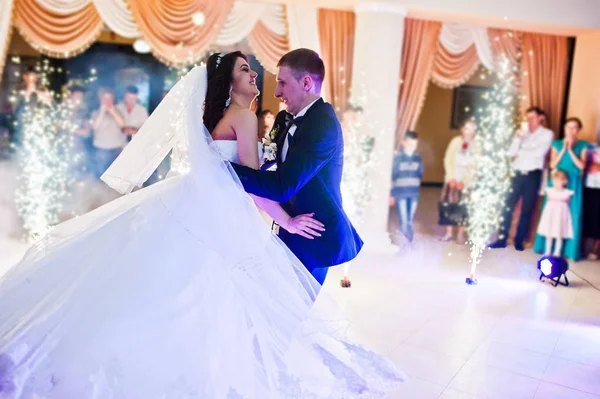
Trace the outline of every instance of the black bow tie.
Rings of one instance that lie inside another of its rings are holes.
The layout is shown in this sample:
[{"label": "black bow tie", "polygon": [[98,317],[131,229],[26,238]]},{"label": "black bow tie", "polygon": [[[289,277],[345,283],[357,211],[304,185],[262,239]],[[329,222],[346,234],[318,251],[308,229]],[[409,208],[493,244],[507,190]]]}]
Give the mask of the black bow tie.
[{"label": "black bow tie", "polygon": [[298,127],[304,117],[305,116],[294,117],[292,114],[288,113],[287,112],[285,119],[286,126],[289,128],[291,125],[295,125]]},{"label": "black bow tie", "polygon": [[290,113],[286,113],[285,118],[285,135],[282,137],[287,137],[288,142],[288,146],[291,146],[294,142],[294,136],[289,132],[292,126],[294,125],[298,128],[304,117],[303,116],[295,117],[291,114]]}]

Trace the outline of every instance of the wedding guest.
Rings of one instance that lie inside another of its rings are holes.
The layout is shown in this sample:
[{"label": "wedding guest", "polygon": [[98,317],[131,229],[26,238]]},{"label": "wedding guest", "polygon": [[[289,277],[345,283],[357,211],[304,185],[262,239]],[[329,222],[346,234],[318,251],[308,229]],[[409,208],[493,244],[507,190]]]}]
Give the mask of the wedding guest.
[{"label": "wedding guest", "polygon": [[23,82],[23,88],[20,92],[19,102],[15,110],[15,117],[17,124],[16,128],[14,132],[13,141],[16,146],[21,147],[23,143],[24,126],[27,124],[27,120],[31,119],[38,108],[51,106],[52,102],[52,96],[47,89],[39,87],[39,76],[37,70],[31,66],[26,68],[22,76]]},{"label": "wedding guest", "polygon": [[447,208],[451,215],[441,210],[439,224],[446,227],[445,235],[440,239],[443,241],[449,241],[453,239],[455,231],[457,231],[456,239],[458,243],[465,244],[466,205],[463,200],[465,189],[470,184],[470,175],[473,159],[473,153],[474,141],[477,126],[474,120],[467,120],[462,125],[460,129],[461,134],[453,138],[448,145],[446,150],[444,159],[445,181],[443,190],[442,201],[446,201],[453,206]]},{"label": "wedding guest", "polygon": [[360,138],[357,131],[356,126],[359,116],[363,111],[363,107],[348,103],[346,109],[341,116],[340,120],[341,122],[342,130],[345,139],[346,145],[351,145],[355,142],[360,142]]},{"label": "wedding guest", "polygon": [[85,100],[85,94],[84,89],[80,86],[71,86],[68,100],[67,125],[68,133],[72,135],[71,146],[72,168],[76,178],[82,178],[86,175],[91,172],[90,161],[89,163],[91,132],[91,125],[89,121],[88,112]]},{"label": "wedding guest", "polygon": [[37,71],[35,67],[30,66],[26,70],[22,77],[24,85],[24,89],[22,92],[23,98],[26,102],[39,100],[41,102],[47,105],[51,104],[53,101],[52,95],[46,87],[40,87],[39,82],[39,76]]},{"label": "wedding guest", "polygon": [[515,250],[521,251],[525,249],[524,242],[530,230],[531,221],[536,204],[546,157],[552,144],[554,133],[542,125],[544,111],[537,107],[531,107],[526,112],[527,125],[518,132],[509,149],[509,154],[512,158],[515,174],[511,182],[511,187],[507,195],[503,219],[500,227],[498,240],[491,244],[489,248],[506,248],[507,240],[511,225],[513,213],[518,202],[522,199],[521,212],[514,241]]},{"label": "wedding guest", "polygon": [[545,188],[546,200],[537,230],[538,237],[543,237],[545,242],[544,255],[548,256],[552,254],[557,257],[561,257],[563,244],[564,240],[571,240],[574,235],[571,210],[569,205],[572,200],[574,191],[567,188],[568,181],[568,177],[566,173],[559,169],[555,169],[552,173],[552,186]]},{"label": "wedding guest", "polygon": [[99,92],[100,104],[100,108],[92,113],[93,143],[95,150],[95,171],[98,178],[105,172],[118,156],[127,143],[127,137],[122,131],[122,127],[125,126],[125,121],[123,116],[116,108],[114,104],[114,92],[108,88],[102,88]]},{"label": "wedding guest", "polygon": [[541,119],[540,121],[541,125],[547,128],[548,128],[548,116],[546,112],[542,110]]},{"label": "wedding guest", "polygon": [[273,127],[274,122],[275,118],[274,114],[269,110],[264,110],[259,113],[258,120],[258,142],[262,142],[263,138],[267,138]]},{"label": "wedding guest", "polygon": [[588,260],[597,260],[600,253],[600,141],[589,148],[587,175],[585,182],[583,215],[586,215],[583,219],[583,236],[590,242],[591,250],[587,256]]},{"label": "wedding guest", "polygon": [[[128,136],[128,141],[132,138],[147,120],[149,116],[145,107],[138,103],[138,99],[139,91],[137,87],[132,85],[126,87],[123,102],[117,105],[117,110],[124,116],[124,125],[122,128],[123,133]],[[163,160],[159,166],[148,179],[143,186],[147,186],[155,183],[162,179],[166,174],[165,167],[167,160]]]},{"label": "wedding guest", "polygon": [[122,128],[123,133],[128,136],[132,136],[135,134],[148,118],[148,113],[145,107],[138,103],[138,88],[135,86],[128,86],[125,91],[123,102],[118,104],[116,108],[123,117],[124,121],[124,124]]},{"label": "wedding guest", "polygon": [[407,238],[409,242],[412,242],[414,237],[414,219],[419,199],[419,194],[421,182],[423,175],[423,162],[421,157],[417,154],[418,140],[418,134],[414,131],[407,131],[404,136],[401,149],[395,156],[393,162],[391,200],[396,206],[398,213],[401,233]]},{"label": "wedding guest", "polygon": [[[550,161],[549,165],[551,170],[561,170],[566,174],[568,183],[566,188],[574,192],[570,202],[570,208],[572,223],[573,236],[566,240],[560,255],[564,256],[575,261],[579,260],[581,252],[582,216],[583,202],[583,175],[586,164],[588,148],[588,143],[577,139],[582,127],[582,122],[577,118],[572,117],[567,120],[564,126],[564,139],[554,141],[552,145]],[[544,253],[546,246],[546,240],[543,235],[538,234],[535,241],[534,250],[538,253]],[[554,178],[549,184],[552,188]]]}]

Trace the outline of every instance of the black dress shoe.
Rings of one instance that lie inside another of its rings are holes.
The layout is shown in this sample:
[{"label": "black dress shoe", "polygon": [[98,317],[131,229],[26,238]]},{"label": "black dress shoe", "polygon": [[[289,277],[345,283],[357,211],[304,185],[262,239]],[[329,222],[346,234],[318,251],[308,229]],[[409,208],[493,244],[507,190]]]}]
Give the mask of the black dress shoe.
[{"label": "black dress shoe", "polygon": [[525,249],[525,247],[523,243],[515,243],[514,246],[517,251],[524,251]]},{"label": "black dress shoe", "polygon": [[500,240],[490,244],[489,247],[489,248],[493,249],[497,249],[506,248],[507,246],[506,241]]}]

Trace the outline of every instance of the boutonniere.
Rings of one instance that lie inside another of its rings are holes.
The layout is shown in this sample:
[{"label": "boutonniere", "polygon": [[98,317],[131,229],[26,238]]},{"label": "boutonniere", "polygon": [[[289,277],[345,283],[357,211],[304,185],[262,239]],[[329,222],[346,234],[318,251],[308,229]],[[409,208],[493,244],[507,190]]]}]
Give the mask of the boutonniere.
[{"label": "boutonniere", "polygon": [[268,137],[269,144],[272,143],[274,143],[278,134],[280,130],[280,126],[278,125],[272,129],[269,134]]},{"label": "boutonniere", "polygon": [[463,142],[462,146],[462,150],[465,151],[468,149],[469,145],[469,143],[465,141],[466,142]]},{"label": "boutonniere", "polygon": [[263,138],[262,141],[263,154],[262,155],[262,165],[268,162],[272,162],[276,160],[277,149],[276,138],[280,130],[280,126],[278,125],[269,132],[268,137]]}]

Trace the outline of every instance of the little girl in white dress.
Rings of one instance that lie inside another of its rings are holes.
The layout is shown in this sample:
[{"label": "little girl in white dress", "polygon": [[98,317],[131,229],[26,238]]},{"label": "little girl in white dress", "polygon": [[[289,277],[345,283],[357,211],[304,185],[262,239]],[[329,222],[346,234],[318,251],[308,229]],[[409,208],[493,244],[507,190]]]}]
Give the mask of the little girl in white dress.
[{"label": "little girl in white dress", "polygon": [[574,193],[575,192],[566,188],[568,181],[566,173],[560,170],[556,170],[552,172],[552,177],[553,187],[546,187],[546,203],[542,213],[537,232],[546,238],[546,246],[545,255],[551,255],[553,242],[555,241],[553,256],[560,257],[564,239],[569,239],[573,237],[573,229],[572,220],[569,203]]}]

